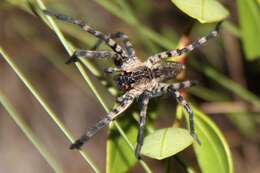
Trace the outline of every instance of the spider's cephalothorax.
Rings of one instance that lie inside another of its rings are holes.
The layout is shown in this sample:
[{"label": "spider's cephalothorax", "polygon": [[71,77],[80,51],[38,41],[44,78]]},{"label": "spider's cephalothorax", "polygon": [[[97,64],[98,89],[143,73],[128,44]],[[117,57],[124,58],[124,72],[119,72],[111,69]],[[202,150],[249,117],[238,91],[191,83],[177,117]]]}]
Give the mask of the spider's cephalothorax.
[{"label": "spider's cephalothorax", "polygon": [[[143,142],[143,131],[146,119],[146,115],[149,99],[155,97],[168,93],[170,93],[175,96],[176,100],[182,105],[189,115],[190,133],[198,143],[200,143],[195,132],[193,118],[193,112],[191,108],[180,93],[179,90],[187,88],[196,84],[198,82],[190,80],[171,84],[163,83],[169,79],[174,79],[176,75],[185,69],[184,65],[177,62],[166,62],[165,60],[170,57],[178,56],[191,51],[207,42],[211,38],[217,36],[219,31],[220,23],[217,24],[214,30],[197,40],[183,48],[162,52],[149,57],[146,61],[142,62],[135,54],[135,52],[131,43],[126,35],[120,32],[109,34],[105,34],[92,28],[83,21],[59,14],[48,11],[44,11],[46,15],[52,16],[60,20],[75,24],[82,28],[82,29],[98,38],[99,40],[91,50],[76,50],[71,58],[66,63],[77,62],[78,57],[93,58],[113,58],[117,68],[108,68],[106,72],[111,73],[116,72],[114,79],[118,87],[124,94],[116,99],[119,105],[109,112],[103,119],[99,121],[83,135],[71,145],[71,149],[77,148],[78,149],[102,128],[107,125],[123,112],[136,100],[140,101],[141,108],[138,134],[137,139],[137,143],[135,153],[138,158],[140,158],[140,153]],[[96,51],[103,41],[106,45],[112,49],[112,51]],[[114,39],[120,39],[124,46],[119,45]]]}]

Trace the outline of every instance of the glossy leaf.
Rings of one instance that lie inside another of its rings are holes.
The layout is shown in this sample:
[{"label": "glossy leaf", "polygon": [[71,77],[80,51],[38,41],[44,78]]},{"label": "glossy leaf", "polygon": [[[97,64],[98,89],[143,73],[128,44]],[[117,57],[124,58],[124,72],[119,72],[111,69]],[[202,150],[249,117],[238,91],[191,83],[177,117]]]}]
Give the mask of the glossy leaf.
[{"label": "glossy leaf", "polygon": [[[201,145],[195,143],[194,147],[198,162],[203,173],[233,173],[233,164],[229,147],[223,135],[213,121],[204,114],[198,110],[194,108],[193,109],[193,110],[195,114],[195,126],[196,132],[201,142]],[[188,115],[186,113],[186,119],[188,119]]]},{"label": "glossy leaf", "polygon": [[[126,143],[124,139],[122,138],[117,129],[113,124],[110,129],[109,138],[107,142],[107,163],[106,172],[109,173],[123,173],[128,171],[137,161],[135,157],[134,152]],[[120,120],[120,124],[124,130],[130,142],[134,143],[136,142],[137,130],[137,123],[133,121],[134,122],[129,122],[129,119],[124,119],[122,120],[124,121]],[[123,118],[127,118],[129,117],[125,117]]]},{"label": "glossy leaf", "polygon": [[248,60],[253,60],[258,57],[260,56],[260,48],[259,44],[260,36],[260,22],[259,24],[260,13],[259,6],[257,6],[257,2],[252,0],[251,1],[239,0],[237,2],[237,3],[239,14],[240,25],[241,31],[241,36],[244,49],[245,53]]},{"label": "glossy leaf", "polygon": [[144,143],[141,153],[146,156],[156,159],[161,160],[176,154],[191,145],[193,141],[193,139],[190,134],[188,130],[183,129],[179,128],[167,128],[163,129],[157,130],[156,131],[146,137],[145,136]]},{"label": "glossy leaf", "polygon": [[225,19],[229,14],[229,13],[218,1],[214,0],[171,0],[178,8],[188,15],[198,20],[202,23],[208,23],[220,21]]}]

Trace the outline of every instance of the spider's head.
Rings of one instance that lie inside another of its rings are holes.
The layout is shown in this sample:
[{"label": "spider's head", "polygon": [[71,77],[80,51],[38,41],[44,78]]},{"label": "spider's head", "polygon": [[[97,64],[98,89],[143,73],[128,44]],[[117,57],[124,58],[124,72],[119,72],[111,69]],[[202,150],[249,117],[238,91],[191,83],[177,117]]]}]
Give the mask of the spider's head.
[{"label": "spider's head", "polygon": [[178,62],[167,61],[167,62],[162,63],[158,68],[154,69],[155,76],[161,78],[162,80],[174,78],[183,71],[185,70],[185,65]]}]

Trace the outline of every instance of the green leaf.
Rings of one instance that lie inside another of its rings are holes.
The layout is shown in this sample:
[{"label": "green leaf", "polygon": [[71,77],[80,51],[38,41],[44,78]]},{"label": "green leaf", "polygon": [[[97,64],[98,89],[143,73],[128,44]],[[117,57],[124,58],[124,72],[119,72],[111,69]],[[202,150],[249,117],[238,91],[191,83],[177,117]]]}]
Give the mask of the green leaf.
[{"label": "green leaf", "polygon": [[[201,142],[201,145],[195,143],[194,147],[198,162],[203,173],[233,173],[233,164],[229,147],[223,135],[214,122],[210,119],[203,113],[193,107],[193,110],[195,114],[195,126],[196,132]],[[188,115],[186,114],[185,114],[186,119],[188,119]]]},{"label": "green leaf", "polygon": [[178,8],[188,15],[198,20],[202,23],[208,23],[220,21],[225,19],[229,14],[229,13],[218,1],[214,0],[171,0]]},{"label": "green leaf", "polygon": [[176,154],[191,145],[193,141],[193,139],[190,134],[188,130],[183,129],[179,128],[166,128],[164,129],[156,130],[156,131],[146,137],[145,136],[144,144],[141,151],[142,154],[155,159],[161,160],[169,157]]},{"label": "green leaf", "polygon": [[[110,129],[109,138],[107,142],[107,163],[106,172],[109,173],[123,173],[128,171],[137,161],[135,157],[134,152],[126,143],[124,139],[121,136],[114,124],[113,124]],[[136,141],[137,131],[137,126],[135,126],[136,122],[129,122],[129,119],[124,118],[122,122],[122,120],[120,120],[120,124],[124,131],[130,141],[130,142],[134,143]]]},{"label": "green leaf", "polygon": [[259,44],[260,36],[260,25],[259,21],[260,15],[260,11],[256,1],[250,0],[252,1],[238,0],[237,3],[239,13],[239,17],[241,30],[241,36],[244,49],[248,60],[253,60],[258,57],[260,57],[260,48]]}]

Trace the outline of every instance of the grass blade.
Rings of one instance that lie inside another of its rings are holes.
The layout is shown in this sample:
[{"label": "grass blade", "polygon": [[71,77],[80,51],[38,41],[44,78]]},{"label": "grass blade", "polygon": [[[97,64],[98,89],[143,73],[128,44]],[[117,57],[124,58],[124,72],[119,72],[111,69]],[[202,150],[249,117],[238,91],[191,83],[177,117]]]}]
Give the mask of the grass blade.
[{"label": "grass blade", "polygon": [[14,120],[17,125],[22,131],[25,135],[38,151],[41,155],[46,161],[54,171],[54,172],[58,173],[62,173],[64,172],[61,167],[55,159],[54,159],[43,145],[32,131],[28,125],[26,123],[21,117],[15,109],[11,104],[10,102],[2,92],[0,90],[0,102],[6,110],[7,111],[9,116]]},{"label": "grass blade", "polygon": [[[44,99],[40,94],[34,87],[31,83],[20,70],[14,62],[4,51],[0,46],[0,53],[7,62],[15,72],[25,85],[37,100],[48,114],[55,123],[60,129],[67,138],[71,143],[75,141],[71,134],[65,127],[61,121],[59,120],[57,115],[56,114]],[[82,151],[80,151],[80,153],[85,160],[96,173],[100,173],[99,169],[96,166],[93,162],[89,157],[86,152]]]}]

